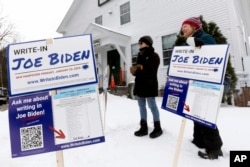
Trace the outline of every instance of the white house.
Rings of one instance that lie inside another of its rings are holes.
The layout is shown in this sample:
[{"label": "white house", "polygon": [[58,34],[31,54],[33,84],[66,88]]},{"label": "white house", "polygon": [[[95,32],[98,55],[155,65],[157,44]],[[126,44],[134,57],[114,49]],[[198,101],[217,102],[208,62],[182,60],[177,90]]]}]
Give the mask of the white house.
[{"label": "white house", "polygon": [[[58,28],[56,31],[64,36],[70,36],[82,34],[92,34],[94,47],[98,68],[98,74],[100,78],[100,88],[102,85],[102,74],[108,63],[111,68],[111,72],[114,76],[116,85],[122,85],[134,80],[133,76],[129,72],[129,68],[135,61],[138,50],[138,39],[144,35],[150,35],[154,41],[153,45],[156,51],[161,56],[161,62],[158,74],[159,88],[164,87],[166,79],[166,73],[173,44],[184,20],[189,17],[202,15],[204,20],[207,22],[213,21],[219,26],[221,31],[230,44],[230,52],[232,65],[235,69],[239,81],[236,89],[238,89],[246,84],[250,85],[250,70],[249,65],[250,49],[249,45],[250,27],[250,0],[156,0],[74,0],[72,4]],[[122,71],[122,82],[121,79],[121,69]]]}]

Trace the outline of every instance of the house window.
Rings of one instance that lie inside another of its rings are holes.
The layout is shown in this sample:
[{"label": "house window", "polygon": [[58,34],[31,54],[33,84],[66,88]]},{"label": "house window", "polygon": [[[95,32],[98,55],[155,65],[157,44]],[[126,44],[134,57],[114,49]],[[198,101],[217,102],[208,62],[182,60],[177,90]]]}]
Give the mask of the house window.
[{"label": "house window", "polygon": [[139,47],[137,43],[136,44],[132,44],[131,47],[131,53],[132,57],[131,55],[132,59],[131,61],[133,66],[134,65],[135,65],[137,60],[139,49]]},{"label": "house window", "polygon": [[97,17],[95,19],[95,23],[101,25],[102,25],[102,16]]},{"label": "house window", "polygon": [[120,19],[121,25],[125,24],[129,22],[130,22],[130,2],[128,2],[120,6]]},{"label": "house window", "polygon": [[163,65],[166,66],[170,64],[170,61],[172,52],[174,45],[175,42],[177,38],[177,34],[175,33],[173,34],[167,35],[162,37],[162,41],[163,55]]}]

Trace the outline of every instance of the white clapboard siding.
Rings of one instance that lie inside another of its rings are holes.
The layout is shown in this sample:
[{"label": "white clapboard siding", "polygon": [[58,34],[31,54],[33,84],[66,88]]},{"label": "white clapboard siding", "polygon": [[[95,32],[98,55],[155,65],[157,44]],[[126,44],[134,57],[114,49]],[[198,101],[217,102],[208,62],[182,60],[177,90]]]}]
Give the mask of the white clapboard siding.
[{"label": "white clapboard siding", "polygon": [[[99,7],[97,4],[98,0],[75,0],[59,27],[59,32],[64,34],[64,36],[82,34],[91,22],[94,22],[96,17],[102,16],[103,22],[103,26],[131,37],[130,45],[131,44],[137,43],[139,38],[144,35],[151,35],[154,41],[154,47],[156,51],[162,59],[162,36],[168,35],[174,33],[179,33],[183,20],[189,17],[202,15],[205,21],[209,22],[212,21],[217,24],[230,45],[231,62],[236,71],[242,71],[242,66],[241,57],[246,56],[244,44],[238,16],[234,9],[239,9],[243,4],[235,6],[235,0],[111,0],[105,4]],[[130,2],[131,22],[124,25],[120,25],[120,6],[126,2]],[[158,77],[159,79],[159,87],[165,84],[166,68],[161,61]],[[244,6],[244,10],[248,9],[248,12],[242,12],[250,15],[250,7]]]}]

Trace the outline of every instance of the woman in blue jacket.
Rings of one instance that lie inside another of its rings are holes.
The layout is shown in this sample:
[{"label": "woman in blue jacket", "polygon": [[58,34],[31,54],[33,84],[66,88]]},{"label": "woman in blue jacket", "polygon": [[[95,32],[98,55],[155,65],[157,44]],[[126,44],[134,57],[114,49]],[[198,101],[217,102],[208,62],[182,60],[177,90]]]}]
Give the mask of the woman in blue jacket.
[{"label": "woman in blue jacket", "polygon": [[[198,154],[201,157],[205,159],[218,159],[219,156],[223,156],[221,149],[223,143],[219,133],[218,126],[214,129],[208,127],[196,122],[194,122],[194,127],[193,138],[192,143],[196,145],[197,147],[201,148],[205,148],[206,152],[203,152],[199,151]],[[216,42],[214,38],[209,34],[205,33],[202,29],[202,24],[199,18],[197,17],[192,17],[183,21],[182,26],[182,31],[183,35],[186,39],[187,46],[188,45],[190,45],[198,47],[204,45],[216,44]]]}]

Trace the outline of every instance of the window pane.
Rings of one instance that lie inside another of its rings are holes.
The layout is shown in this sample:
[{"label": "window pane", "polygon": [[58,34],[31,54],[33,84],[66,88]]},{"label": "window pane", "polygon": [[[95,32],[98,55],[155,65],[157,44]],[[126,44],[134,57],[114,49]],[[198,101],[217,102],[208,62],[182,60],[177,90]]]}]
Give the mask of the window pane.
[{"label": "window pane", "polygon": [[138,44],[132,44],[131,47],[131,53],[132,57],[131,55],[132,61],[131,59],[132,65],[133,65],[137,64],[136,63],[139,50],[139,48]]},{"label": "window pane", "polygon": [[120,13],[121,15],[126,13],[130,12],[130,3],[128,2],[120,6]]},{"label": "window pane", "polygon": [[95,23],[102,25],[102,16],[100,16],[98,17],[95,18]]},{"label": "window pane", "polygon": [[172,52],[174,45],[175,42],[177,38],[177,34],[176,33],[174,34],[167,35],[162,37],[162,41],[163,55],[163,65],[166,66],[170,64],[170,61]]},{"label": "window pane", "polygon": [[177,34],[172,34],[164,36],[162,38],[162,44],[164,51],[166,49],[173,48],[173,46],[177,38]]},{"label": "window pane", "polygon": [[172,52],[173,49],[170,49],[163,52],[163,63],[164,67],[165,65],[169,65],[170,63],[171,56]]},{"label": "window pane", "polygon": [[122,16],[123,23],[127,23],[130,22],[130,17],[129,13]]},{"label": "window pane", "polygon": [[139,47],[138,44],[132,44],[131,47],[131,55],[137,55],[139,51]]}]

